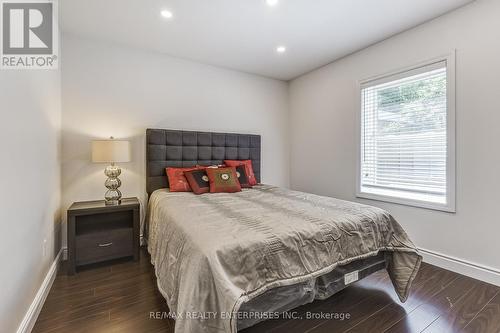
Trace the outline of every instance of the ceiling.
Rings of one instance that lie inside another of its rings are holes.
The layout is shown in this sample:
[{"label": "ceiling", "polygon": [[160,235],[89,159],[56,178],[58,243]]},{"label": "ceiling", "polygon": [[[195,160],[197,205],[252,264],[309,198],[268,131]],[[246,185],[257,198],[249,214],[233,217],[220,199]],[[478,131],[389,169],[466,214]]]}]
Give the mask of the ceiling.
[{"label": "ceiling", "polygon": [[[60,0],[62,31],[83,36],[155,51],[204,63],[284,80],[289,80],[309,71],[464,5],[474,0],[279,0],[278,4],[271,7],[263,0]],[[174,16],[167,20],[159,14],[163,10],[170,10]],[[278,53],[275,48],[282,45],[286,47],[286,52]]]}]

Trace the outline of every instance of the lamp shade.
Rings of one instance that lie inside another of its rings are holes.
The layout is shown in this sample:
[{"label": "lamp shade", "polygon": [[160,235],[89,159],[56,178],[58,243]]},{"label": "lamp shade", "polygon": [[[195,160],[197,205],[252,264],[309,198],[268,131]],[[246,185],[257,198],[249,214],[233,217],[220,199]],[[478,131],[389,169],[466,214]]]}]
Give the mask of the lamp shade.
[{"label": "lamp shade", "polygon": [[93,140],[92,143],[92,162],[97,163],[105,163],[126,162],[130,162],[130,145],[129,141],[111,140]]}]

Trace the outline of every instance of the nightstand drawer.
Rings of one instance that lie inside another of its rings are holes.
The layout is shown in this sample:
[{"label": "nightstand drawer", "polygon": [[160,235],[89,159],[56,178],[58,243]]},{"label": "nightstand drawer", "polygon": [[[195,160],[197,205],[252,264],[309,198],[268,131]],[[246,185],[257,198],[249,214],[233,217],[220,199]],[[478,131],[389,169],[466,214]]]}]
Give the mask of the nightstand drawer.
[{"label": "nightstand drawer", "polygon": [[134,254],[133,249],[133,228],[120,228],[77,235],[76,240],[76,264],[81,265],[128,256],[132,256]]},{"label": "nightstand drawer", "polygon": [[124,257],[130,257],[134,260],[139,260],[140,218],[140,201],[136,198],[126,198],[118,205],[106,205],[104,200],[95,201],[75,202],[67,210],[68,260],[68,275],[75,274],[78,266],[96,263]]}]

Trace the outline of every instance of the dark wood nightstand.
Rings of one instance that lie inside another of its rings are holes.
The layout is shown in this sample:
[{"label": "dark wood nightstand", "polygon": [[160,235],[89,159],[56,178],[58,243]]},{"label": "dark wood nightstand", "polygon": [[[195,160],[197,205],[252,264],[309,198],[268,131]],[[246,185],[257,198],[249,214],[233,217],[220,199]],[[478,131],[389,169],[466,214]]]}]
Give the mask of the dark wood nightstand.
[{"label": "dark wood nightstand", "polygon": [[104,200],[98,201],[76,202],[72,204],[67,213],[68,226],[67,230],[68,248],[68,274],[74,274],[78,266],[129,256],[135,260],[139,259],[140,204],[138,198],[125,198],[120,205],[112,206],[106,206]]}]

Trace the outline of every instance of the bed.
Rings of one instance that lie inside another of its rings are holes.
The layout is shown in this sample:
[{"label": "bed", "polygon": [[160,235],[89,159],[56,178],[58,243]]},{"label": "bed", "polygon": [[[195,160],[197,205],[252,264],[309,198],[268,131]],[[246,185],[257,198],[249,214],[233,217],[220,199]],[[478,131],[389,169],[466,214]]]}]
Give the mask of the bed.
[{"label": "bed", "polygon": [[381,269],[387,269],[397,294],[403,302],[407,299],[412,282],[420,266],[421,256],[400,225],[384,210],[366,205],[294,191],[270,185],[259,185],[241,192],[197,195],[187,192],[170,192],[164,169],[168,167],[220,164],[224,159],[251,159],[257,179],[260,183],[261,137],[256,135],[197,132],[155,129],[148,129],[146,134],[147,150],[146,156],[148,203],[147,233],[148,247],[155,270],[158,287],[176,320],[176,332],[228,332],[233,333],[306,303],[330,297],[350,284]]}]

